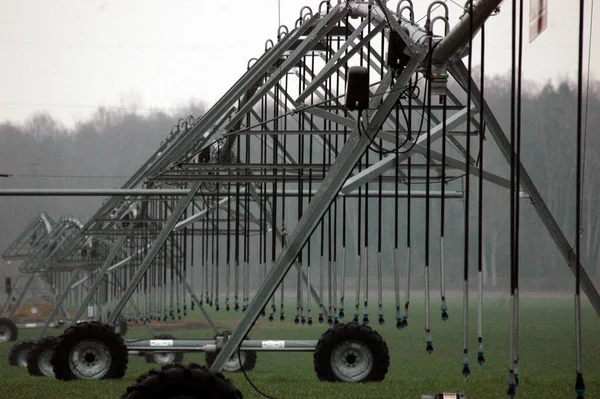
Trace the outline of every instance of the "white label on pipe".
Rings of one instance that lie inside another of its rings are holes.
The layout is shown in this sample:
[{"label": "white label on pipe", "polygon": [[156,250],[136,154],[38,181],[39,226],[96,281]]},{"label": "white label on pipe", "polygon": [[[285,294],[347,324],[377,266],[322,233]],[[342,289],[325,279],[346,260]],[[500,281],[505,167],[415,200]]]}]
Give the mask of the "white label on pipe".
[{"label": "white label on pipe", "polygon": [[26,326],[24,327],[29,328],[35,328],[37,325],[34,323],[28,323],[24,325]]},{"label": "white label on pipe", "polygon": [[268,341],[262,341],[262,348],[267,349],[284,349],[285,347],[285,341],[275,341],[272,340]]},{"label": "white label on pipe", "polygon": [[150,340],[150,346],[153,347],[168,347],[173,346],[173,340]]}]

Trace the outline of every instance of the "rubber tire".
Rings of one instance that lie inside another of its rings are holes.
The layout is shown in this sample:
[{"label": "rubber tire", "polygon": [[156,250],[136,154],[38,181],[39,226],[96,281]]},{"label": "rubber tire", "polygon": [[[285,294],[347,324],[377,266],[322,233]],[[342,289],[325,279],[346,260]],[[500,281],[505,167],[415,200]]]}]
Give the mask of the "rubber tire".
[{"label": "rubber tire", "polygon": [[[256,365],[257,359],[257,351],[241,351],[245,353],[246,357],[242,365],[244,371],[250,371],[254,369]],[[212,352],[205,352],[205,358],[206,366],[210,368],[216,359],[218,353]],[[224,370],[230,372],[240,372],[243,370],[240,368],[233,370]],[[232,333],[228,331],[225,331],[220,335],[227,336]],[[215,335],[213,339],[218,338]],[[246,339],[250,339],[247,336]]]},{"label": "rubber tire", "polygon": [[[16,343],[11,349],[8,356],[9,365],[14,366],[21,367],[18,362],[19,353],[24,350],[28,352],[35,346],[35,341],[21,341],[23,342]],[[27,358],[27,352],[24,357]]]},{"label": "rubber tire", "polygon": [[0,326],[3,326],[8,327],[9,333],[10,334],[9,339],[5,342],[12,342],[17,340],[18,336],[18,329],[16,325],[12,320],[8,318],[4,317],[0,318]]},{"label": "rubber tire", "polygon": [[243,399],[243,395],[230,380],[226,379],[222,374],[211,371],[205,367],[195,364],[184,365],[178,364],[164,365],[161,370],[152,370],[138,378],[136,383],[128,388],[120,399],[170,399],[175,398],[198,399]]},{"label": "rubber tire", "polygon": [[57,337],[49,337],[38,340],[29,352],[27,356],[27,370],[31,376],[38,376],[43,377],[45,376],[40,369],[38,363],[40,355],[46,350],[51,350],[57,342]]},{"label": "rubber tire", "polygon": [[[151,339],[156,340],[172,340],[177,339],[173,336],[168,334],[160,334],[155,336]],[[171,363],[182,363],[184,358],[184,353],[182,352],[175,352],[175,357],[173,362]],[[157,362],[156,362],[153,354],[147,354],[146,356],[145,354],[145,359],[146,363],[151,364],[161,364]]]},{"label": "rubber tire", "polygon": [[96,321],[82,322],[70,327],[59,337],[57,342],[53,349],[53,354],[51,360],[55,377],[59,380],[63,380],[68,381],[78,379],[73,373],[69,366],[69,357],[74,346],[84,339],[93,338],[98,340],[105,344],[110,351],[112,362],[107,373],[100,379],[118,379],[123,377],[126,371],[128,362],[128,353],[127,348],[123,339],[119,334],[115,333],[113,328],[109,326]]},{"label": "rubber tire", "polygon": [[362,382],[383,381],[389,367],[389,353],[387,345],[381,335],[368,326],[349,324],[341,324],[341,325],[329,328],[321,337],[317,344],[313,357],[314,367],[318,378],[322,381],[332,382],[343,381],[333,372],[331,364],[331,357],[332,353],[337,346],[347,340],[363,342],[369,348],[373,357],[373,367],[367,376],[361,380],[355,382]]},{"label": "rubber tire", "polygon": [[118,332],[118,334],[122,336],[122,337],[126,335],[128,331],[128,324],[126,320],[122,319],[121,319],[116,322],[116,326],[114,326],[119,328],[117,329],[118,328],[114,329]]}]

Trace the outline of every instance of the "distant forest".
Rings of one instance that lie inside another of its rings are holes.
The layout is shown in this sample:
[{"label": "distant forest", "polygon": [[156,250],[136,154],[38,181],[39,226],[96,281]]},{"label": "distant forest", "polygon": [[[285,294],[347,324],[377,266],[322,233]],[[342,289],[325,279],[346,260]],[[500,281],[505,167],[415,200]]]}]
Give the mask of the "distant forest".
[{"label": "distant forest", "polygon": [[[204,111],[202,104],[191,104],[188,109],[182,109],[175,114],[156,112],[142,114],[133,109],[98,109],[90,119],[76,124],[74,128],[68,129],[46,112],[35,113],[21,125],[7,120],[0,124],[0,174],[13,175],[8,178],[0,178],[0,188],[118,188],[145,162],[180,119],[189,115],[200,116]],[[563,81],[558,84],[538,85],[525,82],[522,103],[523,110],[522,139],[523,162],[569,240],[575,241],[575,155],[577,90],[573,82]],[[600,213],[599,209],[600,137],[597,130],[600,125],[600,82],[593,82],[590,86],[586,117],[584,204],[583,208],[582,255],[587,272],[600,286]],[[521,262],[523,279],[532,289],[572,289],[572,275],[528,200],[521,201]],[[44,211],[57,220],[62,216],[72,215],[85,223],[102,202],[102,198],[33,197],[0,197],[0,253],[23,230],[31,218]],[[509,246],[508,191],[487,183],[485,194],[486,284],[501,287],[507,284]],[[486,96],[508,136],[510,129],[510,81],[508,77],[497,76],[489,79],[486,85]],[[459,283],[462,252],[461,200],[449,214],[449,263],[455,263],[455,272],[450,272],[450,282]],[[497,150],[488,152],[484,167],[508,179],[508,166]],[[16,270],[0,260],[0,277],[16,274]],[[422,234],[422,226],[415,224],[415,236]],[[472,248],[476,248],[476,232],[473,228]],[[476,264],[477,254],[473,249],[472,264]],[[471,194],[476,195],[477,185],[473,183]],[[422,207],[416,207],[414,213],[422,212]]]}]

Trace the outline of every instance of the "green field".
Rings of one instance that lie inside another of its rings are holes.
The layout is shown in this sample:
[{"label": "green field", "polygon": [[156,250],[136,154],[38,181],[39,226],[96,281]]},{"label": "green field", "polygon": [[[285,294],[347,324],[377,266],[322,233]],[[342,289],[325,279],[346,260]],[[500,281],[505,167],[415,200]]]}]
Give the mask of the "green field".
[{"label": "green field", "polygon": [[[460,301],[450,302],[450,321],[441,322],[438,301],[433,301],[432,329],[435,352],[429,356],[425,351],[423,301],[419,299],[412,303],[408,329],[397,331],[391,310],[386,313],[387,326],[374,326],[382,335],[390,348],[391,366],[384,382],[363,384],[331,383],[319,382],[314,372],[311,353],[259,353],[256,368],[248,374],[256,386],[269,395],[278,398],[394,398],[419,399],[421,394],[444,392],[464,392],[468,399],[505,398],[507,386],[508,299],[486,300],[484,331],[485,356],[488,363],[481,367],[476,364],[476,314],[473,300],[471,312],[471,377],[462,377],[462,306]],[[517,398],[561,399],[574,398],[575,368],[575,347],[572,298],[523,298],[521,302],[520,353],[520,385],[517,390]],[[116,381],[87,381],[61,382],[52,378],[30,377],[25,369],[8,366],[7,355],[13,343],[0,344],[0,398],[5,399],[69,399],[118,398],[137,377],[151,368],[142,358],[131,356],[126,377]],[[586,301],[583,312],[584,376],[587,387],[585,398],[600,398],[600,319]],[[295,326],[291,321],[294,305],[287,307],[288,320],[283,323],[260,320],[251,333],[253,339],[317,339],[326,328],[323,324],[310,327]],[[244,398],[260,398],[241,374],[226,374],[244,394]],[[169,331],[179,338],[207,338],[213,335],[209,330],[176,330]],[[223,328],[232,328],[238,315],[233,312],[211,313]],[[148,338],[147,332],[139,327],[131,329],[126,338]],[[184,361],[203,364],[203,354],[187,354]],[[38,330],[20,331],[20,340],[37,338]],[[169,323],[159,323],[159,327],[166,327]]]}]

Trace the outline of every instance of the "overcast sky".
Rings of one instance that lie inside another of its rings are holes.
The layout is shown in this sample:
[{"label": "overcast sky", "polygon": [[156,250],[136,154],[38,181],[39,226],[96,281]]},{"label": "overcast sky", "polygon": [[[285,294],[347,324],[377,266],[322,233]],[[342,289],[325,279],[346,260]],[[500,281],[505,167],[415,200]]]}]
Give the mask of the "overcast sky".
[{"label": "overcast sky", "polygon": [[[277,0],[232,0],[228,1],[180,0],[1,0],[0,5],[0,120],[22,121],[34,111],[46,110],[68,126],[89,116],[97,106],[120,106],[123,98],[140,98],[142,111],[152,108],[169,110],[188,103],[191,99],[204,101],[209,105],[218,100],[245,70],[248,60],[261,54],[267,39],[275,39],[279,20]],[[578,9],[576,0],[551,0],[548,30],[530,45],[526,25],[524,78],[542,82],[566,77],[576,78]],[[505,0],[500,15],[490,19],[487,25],[486,69],[490,74],[507,73],[510,67],[511,37],[511,0]],[[319,0],[281,0],[281,23],[293,26],[301,7],[307,4],[316,10]],[[598,46],[600,13],[594,14],[591,64],[592,76],[600,76],[600,50]],[[418,20],[423,16],[430,1],[414,0]],[[449,0],[451,21],[454,25],[462,12],[460,7]],[[589,32],[591,0],[587,0],[586,35],[586,51]],[[525,0],[525,20],[529,20],[529,0]],[[388,1],[389,8],[395,10],[397,1]]]}]

